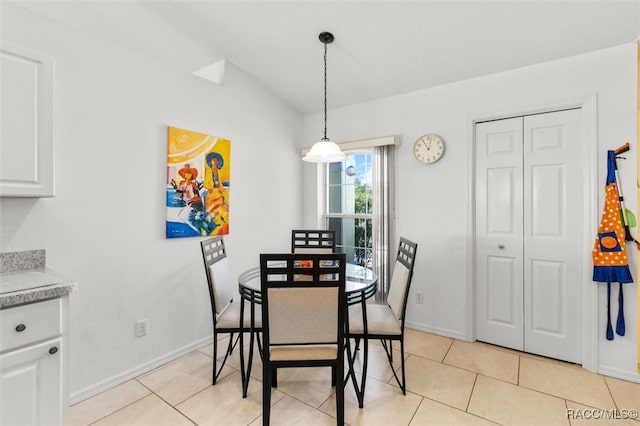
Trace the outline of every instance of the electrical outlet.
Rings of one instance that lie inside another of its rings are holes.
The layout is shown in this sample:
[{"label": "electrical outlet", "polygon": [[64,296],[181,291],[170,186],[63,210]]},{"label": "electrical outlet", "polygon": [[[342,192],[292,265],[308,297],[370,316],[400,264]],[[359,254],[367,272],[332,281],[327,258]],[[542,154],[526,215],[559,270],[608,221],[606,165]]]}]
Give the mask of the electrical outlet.
[{"label": "electrical outlet", "polygon": [[142,319],[144,320],[137,321],[135,324],[135,337],[142,337],[146,335],[147,333],[147,319]]},{"label": "electrical outlet", "polygon": [[423,292],[419,292],[415,293],[415,302],[418,304],[423,304]]}]

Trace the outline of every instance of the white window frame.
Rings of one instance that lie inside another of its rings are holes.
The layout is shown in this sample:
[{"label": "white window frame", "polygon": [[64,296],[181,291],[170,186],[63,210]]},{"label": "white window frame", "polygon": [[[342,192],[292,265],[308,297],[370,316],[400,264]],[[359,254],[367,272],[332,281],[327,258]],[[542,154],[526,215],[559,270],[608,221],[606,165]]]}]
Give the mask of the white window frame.
[{"label": "white window frame", "polygon": [[[387,263],[379,275],[378,286],[380,290],[376,296],[376,300],[381,301],[386,300],[386,295],[390,281],[390,275],[397,244],[395,231],[396,227],[396,203],[395,199],[396,187],[396,170],[394,150],[390,150],[384,157],[384,161],[387,165],[385,177],[390,188],[386,194],[387,200],[387,208],[386,217],[388,218],[386,226],[378,226],[374,214],[373,224],[374,246],[374,256],[376,256],[376,248],[383,248],[379,255],[387,259]],[[324,164],[318,164],[316,178],[317,197],[316,202],[317,210],[317,225],[319,229],[326,227],[326,178],[326,168]],[[389,146],[400,146],[400,138],[395,135],[337,143],[344,152],[364,148],[371,148]],[[386,243],[380,244],[376,239],[377,231],[386,227]],[[304,156],[311,149],[309,147],[301,149],[301,155]],[[374,155],[374,164],[381,160]],[[374,176],[374,180],[378,182],[381,178]]]}]

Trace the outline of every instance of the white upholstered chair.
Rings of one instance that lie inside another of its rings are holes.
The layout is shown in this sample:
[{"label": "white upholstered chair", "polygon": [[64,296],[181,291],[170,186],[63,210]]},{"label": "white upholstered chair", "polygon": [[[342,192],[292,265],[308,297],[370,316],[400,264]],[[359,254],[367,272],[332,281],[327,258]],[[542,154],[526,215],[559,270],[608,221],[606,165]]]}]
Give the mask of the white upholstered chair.
[{"label": "white upholstered chair", "polygon": [[[348,337],[356,340],[356,348],[365,336],[369,339],[377,339],[381,340],[396,380],[402,391],[406,396],[406,387],[404,357],[404,341],[405,315],[410,285],[412,280],[417,244],[401,237],[400,239],[386,303],[382,304],[367,303],[363,300],[361,304],[354,305],[349,308],[349,326]],[[402,380],[400,380],[393,366],[392,341],[399,341],[401,354],[401,370]],[[362,381],[359,398],[360,406],[362,408],[365,382]],[[366,354],[364,362],[366,364]]]},{"label": "white upholstered chair", "polygon": [[[240,319],[240,302],[234,302],[238,285],[232,281],[231,273],[222,235],[200,241],[211,303],[213,326],[213,369],[212,384],[215,385],[228,357],[232,352],[238,340],[232,338],[241,331],[250,332],[250,317],[248,311],[244,313],[245,319],[241,328]],[[217,369],[218,345],[218,337],[220,333],[229,334],[229,343],[219,369]],[[256,312],[254,332],[260,332],[262,328],[261,312]],[[260,348],[260,338],[258,344]]]},{"label": "white upholstered chair", "polygon": [[332,384],[336,386],[337,425],[344,425],[344,324],[346,304],[345,293],[346,262],[344,254],[260,254],[263,327],[263,425],[268,425],[270,420],[271,388],[276,383],[273,379],[279,368],[330,366],[332,373]]}]

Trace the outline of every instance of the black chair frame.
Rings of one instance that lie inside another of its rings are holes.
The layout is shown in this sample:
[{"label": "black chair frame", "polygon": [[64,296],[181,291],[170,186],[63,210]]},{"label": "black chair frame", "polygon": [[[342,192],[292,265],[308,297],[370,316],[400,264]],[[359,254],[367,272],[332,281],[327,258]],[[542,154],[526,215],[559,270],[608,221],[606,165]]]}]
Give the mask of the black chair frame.
[{"label": "black chair frame", "polygon": [[336,250],[336,232],[333,230],[302,230],[292,230],[291,237],[291,252],[296,253],[297,249],[325,249],[330,248],[334,254]]},{"label": "black chair frame", "polygon": [[[248,326],[240,325],[240,318],[242,318],[242,311],[239,317],[237,327],[227,327],[221,328],[217,326],[217,322],[216,303],[214,291],[214,280],[211,275],[210,266],[226,258],[226,250],[222,236],[217,236],[206,239],[200,242],[206,274],[211,304],[213,328],[213,362],[212,385],[215,385],[220,374],[228,358],[232,353],[238,342],[241,332],[249,332],[253,330]],[[225,351],[225,355],[222,361],[219,370],[217,368],[218,345],[217,340],[218,334],[229,334],[229,343]],[[260,338],[258,336],[258,346],[262,354]],[[253,332],[261,332],[262,328],[254,328]],[[238,334],[234,342],[234,334]]]},{"label": "black chair frame", "polygon": [[[406,378],[404,358],[404,337],[406,310],[410,286],[413,275],[417,244],[401,236],[397,252],[396,260],[405,266],[408,270],[407,283],[403,297],[401,320],[401,333],[397,335],[378,334],[369,332],[367,325],[366,303],[362,299],[363,325],[364,330],[362,334],[349,333],[347,337],[356,339],[355,351],[359,350],[360,340],[365,338],[367,339],[380,340],[384,349],[395,378],[404,395],[406,395]],[[402,379],[401,381],[393,367],[393,341],[400,341],[401,350],[401,371]],[[363,377],[359,389],[355,379],[355,375],[351,367],[348,373],[351,377],[354,383],[358,397],[360,409],[363,405],[365,382],[365,377]],[[367,362],[367,355],[365,354],[363,367],[366,372]],[[350,351],[350,344],[347,350]]]},{"label": "black chair frame", "polygon": [[[307,367],[330,366],[332,371],[332,386],[336,386],[336,397],[337,425],[344,425],[344,386],[342,373],[344,368],[345,329],[348,325],[346,311],[346,298],[345,294],[346,276],[346,254],[294,254],[286,253],[284,254],[260,254],[263,327],[263,340],[265,351],[263,355],[263,425],[269,425],[270,418],[271,388],[277,385],[276,375],[278,368],[297,367]],[[323,344],[337,344],[337,358],[333,360],[271,360],[269,354],[270,342],[269,319],[269,305],[268,288],[297,288],[306,289],[316,287],[337,287],[339,292],[338,297],[337,335],[335,342],[305,342],[304,345]],[[307,267],[294,266],[296,261],[310,261],[313,266]],[[311,276],[311,280],[296,280],[296,276],[300,275]],[[321,278],[331,273],[335,279],[329,281]],[[283,263],[283,266],[269,266],[270,263]],[[274,276],[281,276],[281,279],[273,279]]]}]

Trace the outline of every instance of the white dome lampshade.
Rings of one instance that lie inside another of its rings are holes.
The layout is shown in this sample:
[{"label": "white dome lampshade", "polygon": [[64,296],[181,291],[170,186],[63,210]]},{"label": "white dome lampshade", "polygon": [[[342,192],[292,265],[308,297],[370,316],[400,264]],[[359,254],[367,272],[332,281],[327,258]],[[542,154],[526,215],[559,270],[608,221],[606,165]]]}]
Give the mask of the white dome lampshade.
[{"label": "white dome lampshade", "polygon": [[307,154],[303,158],[303,160],[309,162],[324,163],[341,161],[345,159],[345,155],[336,143],[332,142],[327,136],[327,44],[333,42],[334,36],[328,32],[322,32],[319,36],[320,41],[324,44],[324,136],[320,141],[315,143]]},{"label": "white dome lampshade", "polygon": [[343,161],[346,157],[344,153],[337,144],[324,137],[323,139],[315,143],[310,150],[302,159],[308,162],[322,162],[320,163]]}]

